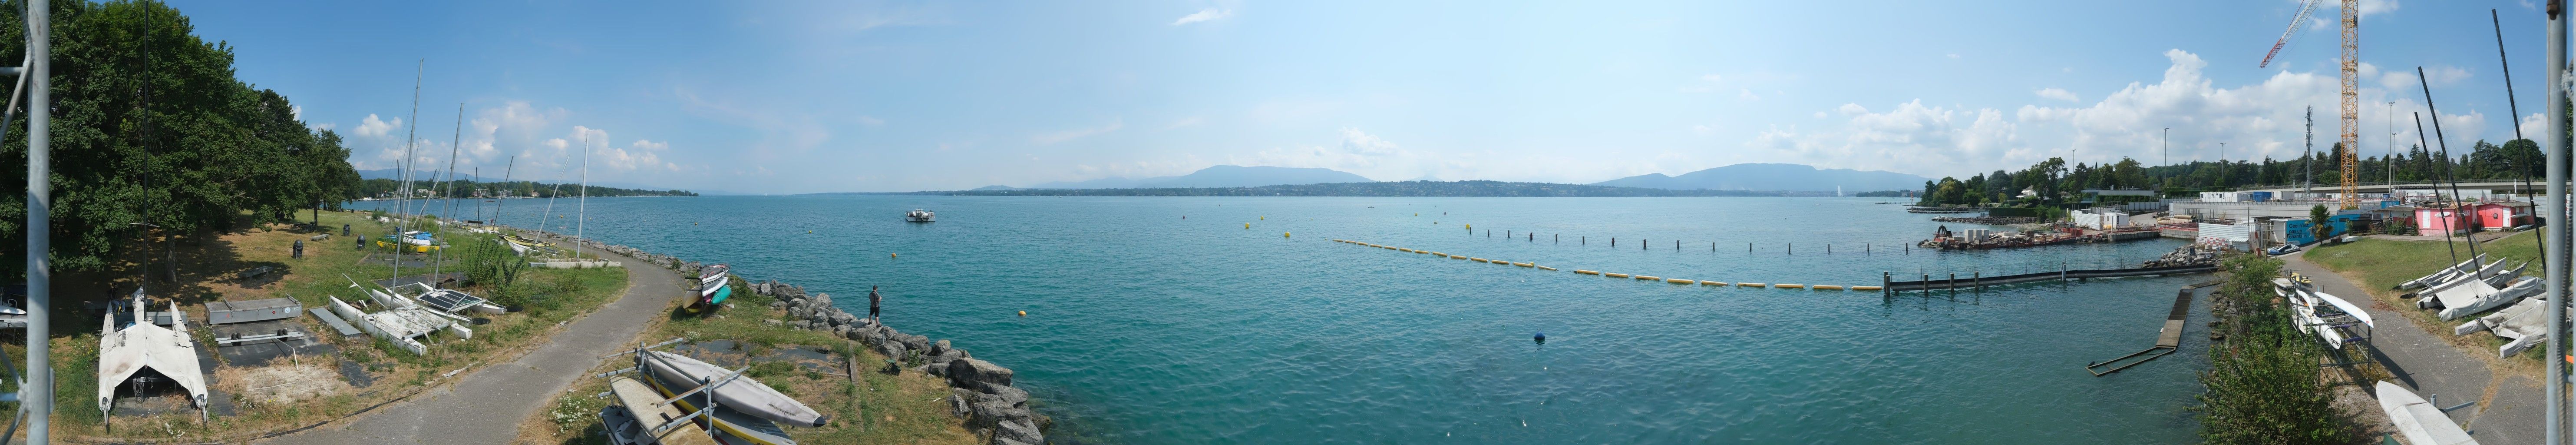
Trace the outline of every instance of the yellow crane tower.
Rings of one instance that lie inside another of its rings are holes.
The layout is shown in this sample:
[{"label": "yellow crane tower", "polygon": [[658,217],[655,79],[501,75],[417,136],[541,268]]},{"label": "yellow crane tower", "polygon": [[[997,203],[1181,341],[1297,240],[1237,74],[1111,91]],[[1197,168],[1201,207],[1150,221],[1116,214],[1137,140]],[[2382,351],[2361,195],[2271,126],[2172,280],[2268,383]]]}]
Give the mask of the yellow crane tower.
[{"label": "yellow crane tower", "polygon": [[[2359,0],[2341,0],[2340,64],[2340,132],[2338,153],[2340,162],[2340,208],[2345,209],[2358,209],[2357,177],[2358,127],[2358,71],[2357,26],[2359,15]],[[2265,67],[2303,26],[2322,0],[2307,0],[2283,34],[2257,67]]]}]

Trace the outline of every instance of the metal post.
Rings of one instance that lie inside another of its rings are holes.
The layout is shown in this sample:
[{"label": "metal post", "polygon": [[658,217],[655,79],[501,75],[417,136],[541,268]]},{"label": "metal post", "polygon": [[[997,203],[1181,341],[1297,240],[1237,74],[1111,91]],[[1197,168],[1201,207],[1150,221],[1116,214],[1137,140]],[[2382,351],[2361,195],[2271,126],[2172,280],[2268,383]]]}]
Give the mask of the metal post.
[{"label": "metal post", "polygon": [[2566,107],[2569,103],[2565,84],[2567,24],[2563,16],[2563,0],[2548,0],[2546,8],[2545,68],[2548,87],[2543,149],[2546,163],[2546,184],[2543,211],[2547,216],[2544,244],[2545,292],[2550,299],[2546,315],[2549,321],[2543,385],[2545,393],[2544,443],[2554,445],[2562,443],[2563,418],[2576,401],[2566,400],[2561,387],[2567,377],[2561,344],[2567,336],[2566,308],[2569,304],[2564,281],[2568,278],[2569,265],[2566,244],[2570,226],[2566,222],[2569,215],[2566,208],[2568,172],[2567,160],[2568,138],[2563,121],[2568,118]]},{"label": "metal post", "polygon": [[30,444],[50,444],[49,417],[54,408],[54,374],[50,365],[50,164],[50,2],[27,2],[26,30],[29,65],[24,75],[29,77],[29,97],[26,236],[27,288],[27,321],[26,334],[27,372],[19,397],[29,423],[27,433]]}]

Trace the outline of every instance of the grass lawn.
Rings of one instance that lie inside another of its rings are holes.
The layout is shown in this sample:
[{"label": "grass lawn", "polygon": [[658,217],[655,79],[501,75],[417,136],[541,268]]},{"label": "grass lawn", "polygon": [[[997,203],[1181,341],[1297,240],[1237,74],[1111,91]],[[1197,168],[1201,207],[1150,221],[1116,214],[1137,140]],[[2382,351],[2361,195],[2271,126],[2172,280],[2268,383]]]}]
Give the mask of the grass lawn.
[{"label": "grass lawn", "polygon": [[[395,272],[387,251],[357,247],[351,238],[338,235],[344,223],[358,236],[383,236],[396,228],[370,219],[365,212],[322,212],[318,216],[321,230],[282,224],[260,224],[241,232],[179,237],[175,243],[137,243],[132,255],[105,271],[65,274],[55,283],[53,359],[57,370],[55,429],[58,438],[150,438],[192,442],[241,440],[249,436],[331,420],[424,389],[449,371],[509,360],[539,344],[561,322],[588,312],[623,294],[628,280],[623,269],[530,269],[513,289],[531,298],[523,312],[492,316],[489,324],[475,326],[472,340],[459,340],[436,333],[428,341],[430,353],[418,356],[365,336],[346,338],[309,316],[301,318],[307,332],[342,349],[339,357],[303,357],[292,363],[253,368],[218,362],[213,388],[238,407],[234,416],[217,416],[200,425],[195,410],[163,415],[115,417],[110,429],[95,406],[95,363],[101,325],[98,315],[83,308],[85,303],[120,297],[142,284],[156,301],[177,301],[193,322],[205,321],[204,302],[292,297],[310,308],[327,308],[329,296],[353,302],[363,294],[349,287],[350,280],[383,279]],[[340,383],[335,371],[312,392],[283,396],[265,390],[272,386],[259,378],[286,375],[316,376],[312,369],[337,370],[341,356],[364,367],[376,381],[363,389]],[[458,272],[468,245],[491,242],[491,235],[452,230],[445,235],[452,250],[437,268]],[[167,274],[164,246],[175,246],[178,268],[176,281],[159,280]],[[201,323],[190,324],[201,349],[213,349],[213,332]],[[244,281],[236,275],[259,266],[273,269],[271,276]],[[479,284],[462,290],[488,298],[500,289]],[[292,244],[305,240],[304,258],[292,258]],[[429,273],[430,269],[405,265],[403,275]],[[436,261],[437,255],[407,255],[411,261]],[[299,220],[311,222],[314,213],[298,213]],[[23,353],[23,348],[7,346],[13,357]],[[320,241],[308,238],[326,233],[332,236]],[[242,396],[255,391],[269,398]]]},{"label": "grass lawn", "polygon": [[[2414,309],[2414,300],[2399,298],[2405,291],[2393,290],[2395,286],[2472,257],[2465,242],[2411,241],[2367,239],[2359,242],[2313,248],[2303,255],[2305,259],[2357,280],[2381,304],[2407,316],[2420,325],[2444,327],[2427,330],[2475,356],[2492,359],[2506,368],[2536,376],[2541,372],[2539,364],[2544,348],[2533,348],[2508,360],[2496,358],[2494,352],[2507,341],[2486,331],[2464,336],[2454,335],[2449,327],[2463,323],[2466,319],[2444,321],[2433,311]],[[2542,273],[2537,231],[2528,231],[2477,244],[2478,253],[2487,254],[2490,262],[2500,258],[2510,260],[2505,267],[2532,261],[2523,274],[2533,276]]]},{"label": "grass lawn", "polygon": [[[729,340],[740,342],[750,355],[762,355],[776,348],[800,348],[829,351],[836,361],[855,353],[862,368],[855,379],[846,376],[794,370],[780,362],[761,362],[748,373],[760,382],[775,387],[833,418],[828,425],[814,428],[787,428],[790,437],[802,443],[833,444],[975,444],[984,442],[964,428],[962,420],[951,414],[943,398],[952,394],[944,379],[914,372],[892,375],[864,368],[880,367],[886,357],[823,331],[807,331],[767,325],[762,320],[787,318],[784,311],[770,309],[771,297],[738,291],[730,301],[737,306],[706,317],[680,307],[685,301],[675,302],[661,319],[634,342],[648,344],[681,337],[692,341]],[[539,417],[520,425],[520,442],[538,444],[604,444],[596,411],[608,402],[592,396],[607,391],[606,379],[584,378]],[[632,366],[630,360],[610,359],[590,372],[594,375]],[[737,289],[747,283],[736,277]]]}]

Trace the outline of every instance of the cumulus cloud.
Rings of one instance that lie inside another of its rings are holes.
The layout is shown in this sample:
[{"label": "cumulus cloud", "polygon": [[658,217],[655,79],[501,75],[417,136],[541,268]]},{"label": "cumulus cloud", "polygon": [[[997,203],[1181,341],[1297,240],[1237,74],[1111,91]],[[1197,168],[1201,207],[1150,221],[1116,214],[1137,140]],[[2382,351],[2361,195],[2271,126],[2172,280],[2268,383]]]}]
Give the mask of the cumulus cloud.
[{"label": "cumulus cloud", "polygon": [[368,114],[353,131],[354,135],[370,137],[383,137],[388,136],[391,130],[400,126],[402,122],[398,117],[390,120],[381,120],[376,114]]},{"label": "cumulus cloud", "polygon": [[1180,17],[1170,24],[1176,26],[1211,21],[1225,18],[1231,16],[1231,11],[1214,8],[1208,8],[1197,12]]},{"label": "cumulus cloud", "polygon": [[[2218,144],[2226,143],[2226,159],[2297,157],[2306,149],[2301,138],[2307,106],[2316,107],[2316,150],[2327,150],[2339,131],[2335,108],[2340,101],[2338,81],[2334,72],[2280,72],[2255,84],[2224,89],[2202,74],[2208,63],[2195,54],[2173,49],[2162,54],[2171,62],[2157,83],[2134,82],[2096,102],[2072,107],[2024,105],[2012,109],[1934,105],[1910,100],[1879,111],[1853,102],[1834,109],[1840,120],[1812,130],[1774,126],[1744,143],[1776,159],[1943,176],[2022,167],[2045,158],[2069,156],[2068,149],[2076,150],[2074,162],[2099,163],[2129,157],[2151,164],[2162,163],[2166,128],[2171,127],[2171,153],[2173,162],[2219,159]],[[2360,150],[2377,155],[2388,151],[2387,133],[2395,131],[2399,151],[2415,144],[2409,113],[2423,110],[2411,71],[2384,70],[2365,64],[2361,70],[2384,77],[2403,76],[2405,88],[2363,88],[2360,101],[2374,105],[2395,101],[2395,107],[2362,106],[2360,134]],[[2438,116],[2450,145],[2457,149],[2479,139],[2501,142],[2512,134],[2494,134],[2484,112],[2465,110]],[[2426,73],[2437,81],[2459,82],[2468,76],[2465,70],[2427,68]],[[2050,88],[2035,93],[2046,101],[2078,101],[2071,92]],[[2524,117],[2525,127],[2536,127],[2540,117]]]}]

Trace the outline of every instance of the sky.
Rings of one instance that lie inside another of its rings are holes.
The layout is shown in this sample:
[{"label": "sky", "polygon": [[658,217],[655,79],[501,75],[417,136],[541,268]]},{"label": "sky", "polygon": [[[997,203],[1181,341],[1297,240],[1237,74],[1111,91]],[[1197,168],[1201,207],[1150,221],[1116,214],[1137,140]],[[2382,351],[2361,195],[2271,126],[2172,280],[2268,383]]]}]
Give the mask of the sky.
[{"label": "sky", "polygon": [[[744,193],[946,190],[1104,178],[1178,175],[1216,164],[1335,168],[1377,180],[1468,179],[1586,183],[1650,173],[1678,174],[1737,163],[1770,162],[1959,177],[2061,157],[2091,165],[2131,157],[2145,163],[2300,156],[2305,107],[2315,106],[2318,151],[2337,139],[2339,4],[2326,1],[2269,67],[2255,67],[2299,11],[2300,1],[2050,2],[1350,2],[1346,1],[904,2],[238,2],[175,0],[201,38],[231,44],[239,78],[290,97],[306,124],[345,135],[359,169],[393,168],[412,139],[418,165],[525,179],[580,180],[604,184]],[[2476,140],[2500,142],[2540,129],[2542,15],[2531,1],[2362,0],[2359,141],[2365,154],[2412,146],[2416,112],[2459,153]],[[2488,10],[2500,13],[2520,119],[2510,103]],[[2427,110],[2416,69],[2425,71],[2439,114]]]}]

